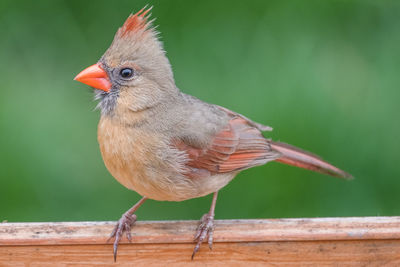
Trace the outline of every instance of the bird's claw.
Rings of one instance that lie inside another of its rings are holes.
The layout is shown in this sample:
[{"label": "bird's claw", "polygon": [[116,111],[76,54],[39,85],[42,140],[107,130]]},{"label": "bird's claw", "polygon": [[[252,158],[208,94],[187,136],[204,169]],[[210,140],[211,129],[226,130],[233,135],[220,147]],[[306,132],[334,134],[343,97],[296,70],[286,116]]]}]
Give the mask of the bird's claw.
[{"label": "bird's claw", "polygon": [[114,228],[108,240],[106,241],[109,242],[112,238],[116,237],[115,238],[113,246],[114,256],[114,261],[116,261],[117,255],[118,246],[121,239],[124,233],[124,231],[127,238],[128,239],[130,243],[132,239],[131,234],[131,228],[136,221],[138,217],[134,214],[130,214],[124,213]]},{"label": "bird's claw", "polygon": [[214,223],[213,225],[214,220],[214,216],[207,213],[206,215],[205,213],[201,219],[200,225],[198,226],[194,241],[198,241],[193,251],[192,257],[192,261],[195,255],[198,251],[199,250],[202,243],[206,238],[208,235],[208,243],[210,250],[212,249],[213,237]]}]

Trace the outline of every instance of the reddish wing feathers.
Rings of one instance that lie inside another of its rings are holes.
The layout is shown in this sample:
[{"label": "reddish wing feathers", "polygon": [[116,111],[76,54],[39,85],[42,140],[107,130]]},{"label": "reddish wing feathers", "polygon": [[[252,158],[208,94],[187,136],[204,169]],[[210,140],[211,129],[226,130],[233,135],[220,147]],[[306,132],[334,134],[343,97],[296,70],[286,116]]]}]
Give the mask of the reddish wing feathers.
[{"label": "reddish wing feathers", "polygon": [[230,120],[228,124],[221,132],[217,134],[209,147],[205,149],[197,148],[192,147],[181,142],[175,144],[178,149],[186,151],[190,159],[187,164],[189,177],[195,177],[219,173],[225,173],[237,171],[264,164],[279,157],[280,154],[271,150],[269,143],[261,134],[259,130],[249,125],[248,121],[241,117],[235,117]]},{"label": "reddish wing feathers", "polygon": [[274,152],[270,147],[269,141],[265,139],[262,135],[259,130],[249,125],[248,121],[241,117],[237,117],[233,119],[229,123],[233,130],[235,132],[239,134],[238,144],[235,150],[229,157],[229,158],[220,165],[220,172],[228,172],[241,170],[249,168],[255,166],[264,164],[269,161],[276,159],[280,155]]},{"label": "reddish wing feathers", "polygon": [[187,169],[186,175],[193,178],[209,176],[213,174],[234,172],[238,171],[266,163],[273,160],[290,165],[315,171],[333,176],[351,179],[351,175],[322,160],[321,158],[308,152],[287,144],[268,140],[263,137],[254,122],[248,120],[244,117],[231,113],[234,117],[229,121],[228,125],[217,134],[208,148],[196,148],[186,144],[182,141],[176,142],[175,146],[188,154],[189,161],[186,165]]}]

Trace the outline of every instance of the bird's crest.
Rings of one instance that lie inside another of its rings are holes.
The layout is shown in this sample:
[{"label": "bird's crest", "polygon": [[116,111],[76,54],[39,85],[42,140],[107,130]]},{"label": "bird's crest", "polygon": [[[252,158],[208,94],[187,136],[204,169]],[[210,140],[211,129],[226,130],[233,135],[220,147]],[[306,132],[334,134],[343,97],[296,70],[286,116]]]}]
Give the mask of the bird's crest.
[{"label": "bird's crest", "polygon": [[123,25],[119,30],[119,34],[121,38],[131,33],[144,32],[150,27],[151,23],[153,20],[148,21],[148,19],[151,15],[152,14],[147,15],[148,13],[152,8],[152,7],[148,8],[147,9],[147,5],[135,14],[131,14],[127,19]]}]

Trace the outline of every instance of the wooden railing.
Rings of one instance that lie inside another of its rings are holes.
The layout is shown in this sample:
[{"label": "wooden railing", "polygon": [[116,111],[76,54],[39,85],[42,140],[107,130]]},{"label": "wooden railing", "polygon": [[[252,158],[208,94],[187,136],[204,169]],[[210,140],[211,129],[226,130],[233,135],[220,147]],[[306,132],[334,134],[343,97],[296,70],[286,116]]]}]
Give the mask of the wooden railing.
[{"label": "wooden railing", "polygon": [[356,218],[275,219],[251,220],[216,220],[215,225],[213,250],[209,250],[207,244],[203,245],[192,262],[191,256],[194,245],[193,238],[198,221],[138,221],[132,230],[132,244],[124,239],[119,248],[117,263],[113,262],[112,245],[106,242],[115,222],[70,222],[48,223],[0,223],[0,266],[107,266],[111,265],[134,266],[178,266],[197,265],[201,266],[270,265],[298,265],[323,266],[328,265],[341,266],[345,265],[364,266],[400,266],[400,217],[362,217]]}]

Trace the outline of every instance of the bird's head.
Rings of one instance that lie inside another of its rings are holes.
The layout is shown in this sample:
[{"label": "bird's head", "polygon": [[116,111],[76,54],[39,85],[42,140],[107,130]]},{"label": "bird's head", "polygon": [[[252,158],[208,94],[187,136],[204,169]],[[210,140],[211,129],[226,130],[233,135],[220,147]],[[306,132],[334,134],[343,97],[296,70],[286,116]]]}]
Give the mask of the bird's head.
[{"label": "bird's head", "polygon": [[137,13],[130,15],[121,28],[119,28],[111,45],[97,63],[85,69],[76,76],[75,80],[79,81],[93,87],[95,90],[96,99],[100,100],[98,107],[101,109],[102,115],[115,115],[116,110],[135,112],[153,107],[167,99],[173,97],[178,91],[174,82],[172,70],[163,48],[162,44],[157,37],[158,33],[152,26],[152,20],[148,20],[150,15],[148,13],[152,8],[146,9],[144,8]]}]

